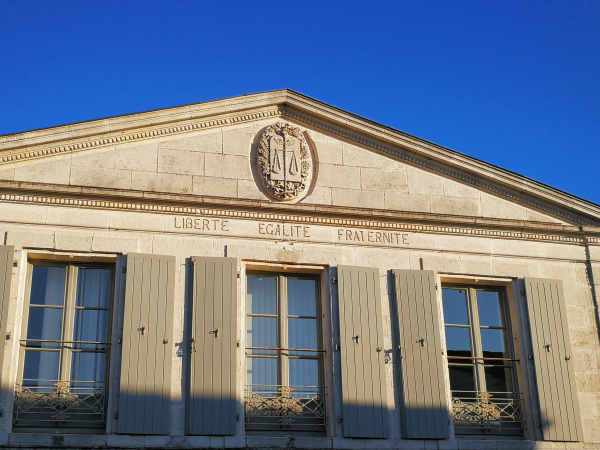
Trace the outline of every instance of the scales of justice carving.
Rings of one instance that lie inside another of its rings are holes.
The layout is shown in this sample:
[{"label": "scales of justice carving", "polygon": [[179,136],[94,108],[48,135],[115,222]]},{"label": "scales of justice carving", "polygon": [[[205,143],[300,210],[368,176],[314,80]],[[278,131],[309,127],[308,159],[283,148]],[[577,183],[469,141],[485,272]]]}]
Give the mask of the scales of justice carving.
[{"label": "scales of justice carving", "polygon": [[297,199],[306,189],[313,166],[312,156],[307,141],[299,128],[283,122],[278,122],[266,128],[262,135],[259,145],[257,158],[259,166],[259,172],[264,186],[271,195],[279,200],[287,201]]}]

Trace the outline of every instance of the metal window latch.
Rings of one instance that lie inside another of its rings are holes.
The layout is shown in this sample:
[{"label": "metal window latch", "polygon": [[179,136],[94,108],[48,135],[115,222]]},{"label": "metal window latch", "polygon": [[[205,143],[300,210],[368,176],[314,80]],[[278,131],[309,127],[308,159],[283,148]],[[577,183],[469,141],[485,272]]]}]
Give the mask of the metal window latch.
[{"label": "metal window latch", "polygon": [[416,341],[416,343],[420,343],[422,348],[423,346],[424,348],[424,345],[425,339],[423,338],[420,339]]},{"label": "metal window latch", "polygon": [[546,344],[542,347],[545,348],[547,352],[550,352],[550,349],[551,345],[550,344]]},{"label": "metal window latch", "polygon": [[136,330],[139,331],[140,331],[142,336],[144,336],[144,334],[145,326],[142,325],[141,327]]},{"label": "metal window latch", "polygon": [[358,345],[359,343],[359,335],[357,335],[351,338],[354,340],[355,340],[355,344]]},{"label": "metal window latch", "polygon": [[218,339],[218,333],[219,331],[217,327],[215,330],[211,331],[209,331],[209,334],[213,334],[215,339]]}]

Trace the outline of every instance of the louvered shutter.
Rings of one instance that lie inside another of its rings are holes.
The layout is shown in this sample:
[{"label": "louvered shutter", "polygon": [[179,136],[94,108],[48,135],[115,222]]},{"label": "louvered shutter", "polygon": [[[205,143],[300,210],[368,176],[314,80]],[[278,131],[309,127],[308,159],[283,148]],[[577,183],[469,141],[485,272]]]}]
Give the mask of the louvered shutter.
[{"label": "louvered shutter", "polygon": [[549,441],[583,441],[583,436],[569,334],[562,282],[557,280],[526,278],[525,283],[529,319],[532,338],[532,347],[536,378],[538,388],[543,438]]},{"label": "louvered shutter", "polygon": [[2,345],[0,345],[0,371],[2,367],[4,352],[4,344],[3,344],[7,331],[8,309],[10,298],[10,293],[14,254],[14,246],[0,246],[0,337]]},{"label": "louvered shutter", "polygon": [[171,401],[171,380],[173,312],[175,277],[175,257],[155,255],[129,254],[127,258],[127,265],[120,390],[118,421],[118,432],[126,434],[169,434]]},{"label": "louvered shutter", "polygon": [[338,266],[338,288],[343,397],[343,422],[344,436],[358,438],[389,438],[389,428],[387,398],[384,364],[383,337],[379,269],[349,266]]},{"label": "louvered shutter", "polygon": [[194,268],[193,288],[191,362],[190,395],[188,421],[188,433],[194,435],[236,435],[236,358],[237,336],[237,263],[235,258],[218,258],[192,257]]},{"label": "louvered shutter", "polygon": [[435,273],[431,271],[394,270],[395,294],[400,341],[403,411],[403,437],[417,439],[449,439],[449,430],[445,380],[443,372],[444,360],[442,352],[440,325],[435,286]]}]

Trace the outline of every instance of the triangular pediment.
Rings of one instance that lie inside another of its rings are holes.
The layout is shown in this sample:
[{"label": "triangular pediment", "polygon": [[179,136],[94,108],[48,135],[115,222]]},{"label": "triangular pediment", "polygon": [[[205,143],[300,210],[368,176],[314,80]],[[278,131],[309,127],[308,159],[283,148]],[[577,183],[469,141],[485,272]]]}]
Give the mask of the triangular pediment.
[{"label": "triangular pediment", "polygon": [[[453,151],[353,115],[289,90],[283,90],[15,134],[0,137],[0,187],[12,191],[51,191],[73,196],[77,188],[85,188],[88,195],[119,198],[157,195],[178,202],[207,202],[256,207],[305,210],[314,204],[314,211],[369,215],[369,211],[385,216],[444,218],[477,218],[575,225],[600,226],[600,206]],[[289,125],[291,142],[274,144],[272,128],[278,123]],[[274,191],[290,189],[290,179],[298,191],[286,198]],[[270,169],[273,181],[265,182],[264,173]],[[274,152],[276,159],[269,160],[268,151]],[[287,160],[289,167],[277,166]]]}]

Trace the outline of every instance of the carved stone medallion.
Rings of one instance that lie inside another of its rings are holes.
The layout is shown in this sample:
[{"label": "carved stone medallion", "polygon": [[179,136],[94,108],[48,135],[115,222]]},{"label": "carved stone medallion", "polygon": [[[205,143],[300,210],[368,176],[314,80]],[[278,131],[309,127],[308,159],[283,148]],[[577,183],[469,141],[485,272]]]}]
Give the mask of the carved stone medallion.
[{"label": "carved stone medallion", "polygon": [[260,175],[264,187],[274,198],[284,201],[294,200],[303,194],[307,188],[312,174],[313,166],[312,155],[307,141],[299,128],[283,122],[278,122],[266,128],[261,137],[258,148],[257,157]]}]

